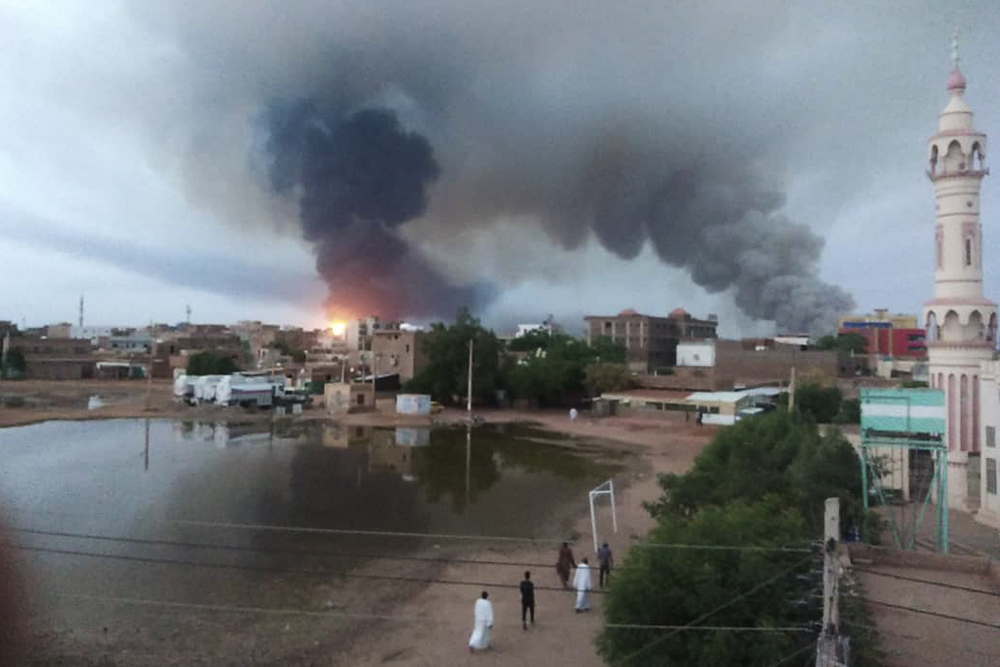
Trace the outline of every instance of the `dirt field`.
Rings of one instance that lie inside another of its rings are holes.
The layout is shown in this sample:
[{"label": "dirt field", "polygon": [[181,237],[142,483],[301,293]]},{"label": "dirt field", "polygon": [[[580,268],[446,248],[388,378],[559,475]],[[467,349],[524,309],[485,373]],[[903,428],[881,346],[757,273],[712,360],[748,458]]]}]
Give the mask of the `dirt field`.
[{"label": "dirt field", "polygon": [[[87,629],[36,626],[36,661],[28,664],[73,666],[226,664],[297,665],[571,665],[578,667],[602,664],[592,644],[601,622],[601,594],[594,595],[594,611],[582,615],[573,612],[573,593],[561,590],[553,567],[558,540],[576,540],[576,557],[593,556],[585,497],[575,506],[551,508],[550,541],[530,543],[477,542],[433,545],[420,554],[468,561],[491,560],[491,565],[435,561],[424,563],[372,560],[353,570],[354,574],[397,575],[451,581],[507,581],[509,586],[490,591],[496,614],[492,651],[470,656],[467,646],[477,588],[466,586],[402,583],[397,585],[359,580],[316,582],[315,578],[287,582],[296,594],[275,600],[261,599],[257,611],[124,606],[121,624]],[[565,412],[476,411],[488,422],[532,422],[546,429],[574,437],[605,440],[632,454],[632,464],[617,479],[618,533],[607,538],[615,554],[623,557],[631,541],[643,535],[653,523],[640,504],[658,497],[655,473],[685,471],[716,429],[683,423],[617,418],[596,421],[582,417],[572,422]],[[212,407],[194,407],[173,403],[170,383],[154,383],[150,412],[145,411],[145,383],[99,382],[62,383],[18,382],[16,388],[25,405],[0,408],[0,425],[24,424],[51,419],[91,419],[146,416],[219,420],[270,419],[270,414]],[[397,417],[387,399],[381,412],[350,415],[346,423],[380,425],[456,422],[465,419],[464,411],[448,410],[431,418]],[[537,586],[536,625],[527,631],[521,629],[517,585],[525,569],[531,569]],[[101,601],[79,600],[80,626],[88,628],[87,615],[109,612]],[[86,399],[99,394],[107,407],[87,411]],[[291,419],[324,419],[323,411],[315,408]],[[264,609],[303,609],[307,614],[277,614]],[[0,397],[11,397],[13,383],[0,384]],[[605,504],[600,519],[606,531],[610,527],[610,516]]]}]

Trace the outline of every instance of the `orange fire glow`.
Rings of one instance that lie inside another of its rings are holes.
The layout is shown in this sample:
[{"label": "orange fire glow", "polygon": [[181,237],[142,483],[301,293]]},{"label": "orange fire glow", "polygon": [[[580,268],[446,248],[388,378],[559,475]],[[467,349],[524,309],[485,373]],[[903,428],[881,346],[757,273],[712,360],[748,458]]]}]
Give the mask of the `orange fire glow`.
[{"label": "orange fire glow", "polygon": [[346,323],[341,321],[331,321],[329,325],[330,330],[333,335],[338,337],[343,336],[346,330]]}]

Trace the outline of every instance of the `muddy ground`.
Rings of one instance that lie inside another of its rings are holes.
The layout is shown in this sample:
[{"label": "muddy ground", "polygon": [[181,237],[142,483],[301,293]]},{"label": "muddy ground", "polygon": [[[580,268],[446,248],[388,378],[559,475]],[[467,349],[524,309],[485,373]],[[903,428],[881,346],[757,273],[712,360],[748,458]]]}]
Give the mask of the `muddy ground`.
[{"label": "muddy ground", "polygon": [[[75,599],[75,617],[54,622],[46,613],[46,599],[34,599],[30,665],[102,666],[133,665],[453,665],[474,664],[595,666],[602,664],[593,643],[601,621],[601,594],[595,595],[595,610],[587,614],[574,614],[572,592],[562,591],[553,568],[558,541],[574,539],[577,558],[592,554],[590,520],[585,496],[580,501],[560,506],[539,505],[548,526],[537,542],[423,540],[415,555],[428,560],[369,560],[352,567],[347,578],[276,572],[272,583],[247,592],[234,580],[232,599],[193,608],[180,599],[175,607],[145,604],[140,590],[132,600]],[[607,539],[619,556],[653,525],[641,502],[657,498],[656,473],[685,471],[715,430],[685,423],[613,418],[595,421],[583,417],[571,422],[565,412],[476,411],[489,422],[532,422],[552,432],[564,447],[600,439],[611,448],[631,454],[625,470],[616,476],[618,532]],[[176,404],[172,399],[170,383],[153,383],[148,413],[143,382],[97,382],[63,383],[21,382],[0,384],[0,396],[22,395],[13,407],[0,407],[0,425],[22,424],[53,419],[91,419],[147,416],[235,421],[270,419],[269,413]],[[467,646],[473,605],[481,587],[467,582],[488,582],[496,610],[493,650],[470,656]],[[465,413],[448,410],[431,418],[399,418],[391,412],[393,402],[387,399],[381,412],[349,416],[347,423],[381,425],[461,421]],[[516,587],[525,569],[531,569],[538,589],[536,625],[526,631],[521,628],[519,599]],[[365,579],[365,575],[460,583],[435,583]],[[99,394],[107,406],[88,411],[86,399]],[[318,408],[293,419],[326,419]],[[610,518],[606,506],[598,515],[608,533]],[[307,564],[324,565],[320,557]]]}]

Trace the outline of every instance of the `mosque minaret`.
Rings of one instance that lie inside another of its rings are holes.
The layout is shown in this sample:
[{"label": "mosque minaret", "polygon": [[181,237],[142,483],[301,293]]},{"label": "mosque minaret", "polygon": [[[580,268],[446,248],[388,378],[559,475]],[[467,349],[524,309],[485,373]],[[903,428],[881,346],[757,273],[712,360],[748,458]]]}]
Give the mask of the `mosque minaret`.
[{"label": "mosque minaret", "polygon": [[972,111],[963,98],[967,83],[960,70],[956,41],[952,39],[953,68],[946,82],[950,100],[939,116],[938,131],[928,141],[928,175],[936,193],[935,262],[935,286],[933,299],[925,303],[923,311],[927,334],[931,386],[945,391],[947,411],[948,485],[949,507],[975,510],[977,492],[969,487],[969,467],[978,472],[980,445],[980,362],[993,359],[997,325],[997,305],[983,295],[983,251],[979,204],[981,180],[990,173],[985,165],[986,135],[974,128]]}]

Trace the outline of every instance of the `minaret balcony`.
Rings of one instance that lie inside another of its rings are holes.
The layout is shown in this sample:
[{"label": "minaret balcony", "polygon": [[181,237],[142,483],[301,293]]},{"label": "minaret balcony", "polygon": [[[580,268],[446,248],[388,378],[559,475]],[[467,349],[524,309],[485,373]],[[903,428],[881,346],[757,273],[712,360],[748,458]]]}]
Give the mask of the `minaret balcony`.
[{"label": "minaret balcony", "polygon": [[933,172],[929,169],[924,171],[932,182],[946,180],[954,180],[966,178],[972,178],[981,179],[990,173],[989,167],[980,169],[968,169],[949,172],[939,171]]}]

